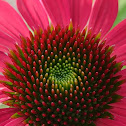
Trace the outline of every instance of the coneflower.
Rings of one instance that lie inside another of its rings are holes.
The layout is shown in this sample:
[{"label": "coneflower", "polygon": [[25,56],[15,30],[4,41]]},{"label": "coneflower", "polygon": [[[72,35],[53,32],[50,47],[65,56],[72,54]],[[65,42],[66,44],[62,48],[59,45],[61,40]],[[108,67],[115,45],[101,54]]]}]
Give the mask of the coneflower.
[{"label": "coneflower", "polygon": [[[109,31],[116,17],[118,9],[118,0],[95,0],[93,4],[91,0],[66,0],[62,1],[38,0],[17,0],[17,6],[20,12],[27,23],[27,27],[19,15],[10,5],[3,1],[0,1],[0,39],[1,43],[0,48],[0,66],[2,74],[0,77],[1,82],[0,89],[0,102],[10,107],[8,108],[0,109],[1,115],[0,126],[60,126],[124,126],[126,125],[125,119],[126,105],[125,95],[126,97],[126,74],[125,76],[126,71],[123,67],[125,64],[125,48],[126,20],[123,21],[110,31]],[[48,16],[52,20],[50,25],[48,21]]]}]

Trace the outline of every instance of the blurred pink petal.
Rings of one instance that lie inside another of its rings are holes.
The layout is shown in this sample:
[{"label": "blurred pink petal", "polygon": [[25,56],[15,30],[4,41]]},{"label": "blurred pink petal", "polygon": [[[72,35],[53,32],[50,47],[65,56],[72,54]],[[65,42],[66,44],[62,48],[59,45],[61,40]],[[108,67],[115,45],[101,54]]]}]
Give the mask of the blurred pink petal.
[{"label": "blurred pink petal", "polygon": [[88,27],[90,30],[90,28],[92,29],[92,33],[94,34],[98,34],[101,30],[101,38],[110,30],[116,18],[118,10],[118,0],[95,0],[93,8],[89,19],[89,23]]},{"label": "blurred pink petal", "polygon": [[0,29],[3,33],[4,32],[9,35],[17,41],[19,41],[20,37],[20,35],[27,36],[29,35],[29,31],[27,27],[20,16],[19,15],[9,4],[4,1],[1,0],[0,3]]},{"label": "blurred pink petal", "polygon": [[24,18],[27,22],[29,26],[33,29],[38,29],[40,26],[42,29],[46,29],[49,24],[48,20],[47,15],[43,6],[40,2],[40,0],[17,0],[17,5],[20,12]]},{"label": "blurred pink petal", "polygon": [[83,28],[84,28],[87,23],[91,10],[92,6],[92,0],[70,0],[70,9],[72,22],[74,27],[77,28],[79,27],[81,31]]},{"label": "blurred pink petal", "polygon": [[105,118],[101,119],[98,119],[95,124],[97,125],[95,126],[124,126],[126,125],[121,122],[110,119],[105,119],[107,118],[103,119]]},{"label": "blurred pink petal", "polygon": [[117,59],[118,62],[122,62],[123,60],[123,66],[125,64],[126,64],[126,62],[125,62],[124,61],[126,61],[126,45],[125,43],[124,45],[120,46],[113,51],[112,55],[117,55],[116,61]]},{"label": "blurred pink petal", "polygon": [[9,120],[11,116],[19,110],[16,108],[3,108],[5,109],[0,109],[0,126],[2,126],[2,123],[6,121],[9,121],[8,118]]},{"label": "blurred pink petal", "polygon": [[5,65],[5,62],[7,62],[11,63],[12,62],[10,58],[4,53],[0,51],[0,72],[2,72]]},{"label": "blurred pink petal", "polygon": [[70,10],[69,1],[67,0],[54,0],[56,1],[50,0],[42,0],[43,3],[48,13],[49,17],[50,17],[53,24],[55,26],[58,24],[62,26],[62,27],[65,26],[69,25],[70,21]]}]

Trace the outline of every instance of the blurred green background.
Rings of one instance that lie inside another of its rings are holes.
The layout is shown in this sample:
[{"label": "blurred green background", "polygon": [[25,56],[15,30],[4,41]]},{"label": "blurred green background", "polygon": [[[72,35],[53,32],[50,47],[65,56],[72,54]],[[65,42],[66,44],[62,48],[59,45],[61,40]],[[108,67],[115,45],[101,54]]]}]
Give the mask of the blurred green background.
[{"label": "blurred green background", "polygon": [[[119,0],[119,10],[118,15],[114,24],[113,27],[123,20],[124,19],[126,18],[126,0]],[[8,1],[14,8],[16,4],[15,5],[15,0],[5,0]],[[3,108],[7,106],[4,105],[0,104],[0,108]]]},{"label": "blurred green background", "polygon": [[119,0],[119,10],[118,15],[114,24],[114,27],[116,25],[121,21],[126,18],[126,0]]}]

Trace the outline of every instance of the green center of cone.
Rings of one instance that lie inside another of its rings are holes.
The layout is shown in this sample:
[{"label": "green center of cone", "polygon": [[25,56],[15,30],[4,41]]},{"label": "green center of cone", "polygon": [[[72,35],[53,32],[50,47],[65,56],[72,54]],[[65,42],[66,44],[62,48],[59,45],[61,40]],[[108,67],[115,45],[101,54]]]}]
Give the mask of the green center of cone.
[{"label": "green center of cone", "polygon": [[72,67],[70,63],[69,64],[67,60],[63,63],[64,62],[60,63],[58,63],[53,67],[54,68],[50,67],[49,75],[49,79],[55,88],[56,89],[60,89],[61,93],[62,91],[63,93],[66,88],[67,90],[71,88],[77,83],[76,80],[77,82],[76,76],[77,76],[75,72],[74,73],[74,68]]}]

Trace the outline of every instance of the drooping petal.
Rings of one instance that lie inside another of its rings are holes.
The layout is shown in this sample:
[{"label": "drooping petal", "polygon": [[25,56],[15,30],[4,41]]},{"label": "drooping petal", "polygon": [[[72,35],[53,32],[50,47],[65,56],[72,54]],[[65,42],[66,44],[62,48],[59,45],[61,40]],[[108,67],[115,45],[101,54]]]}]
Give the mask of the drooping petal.
[{"label": "drooping petal", "polygon": [[90,28],[92,29],[92,33],[95,34],[99,34],[97,33],[101,32],[101,38],[109,31],[113,24],[116,18],[118,10],[118,0],[95,0],[93,8],[90,16],[88,28],[90,29]]},{"label": "drooping petal", "polygon": [[17,0],[17,5],[18,9],[28,24],[32,29],[38,29],[40,27],[43,29],[47,28],[47,27],[49,24],[48,20],[47,15],[43,6],[44,5],[40,3],[40,0]]},{"label": "drooping petal", "polygon": [[79,27],[81,31],[87,23],[91,10],[92,4],[92,0],[70,0],[70,9],[72,22],[74,27],[77,28]]},{"label": "drooping petal", "polygon": [[124,44],[126,44],[126,19],[124,20],[115,27],[105,36],[106,42],[106,44],[113,45],[115,45],[115,50],[119,47]]},{"label": "drooping petal", "polygon": [[55,27],[57,24],[58,24],[62,26],[64,26],[69,25],[70,21],[70,10],[69,1],[67,0],[54,0],[56,1],[50,0],[42,0],[43,3],[45,7],[52,22]]},{"label": "drooping petal", "polygon": [[20,35],[27,36],[29,35],[29,31],[27,27],[20,16],[19,15],[7,2],[1,0],[0,3],[0,27],[1,31],[6,33],[13,38],[18,41],[19,41],[20,37]]}]

